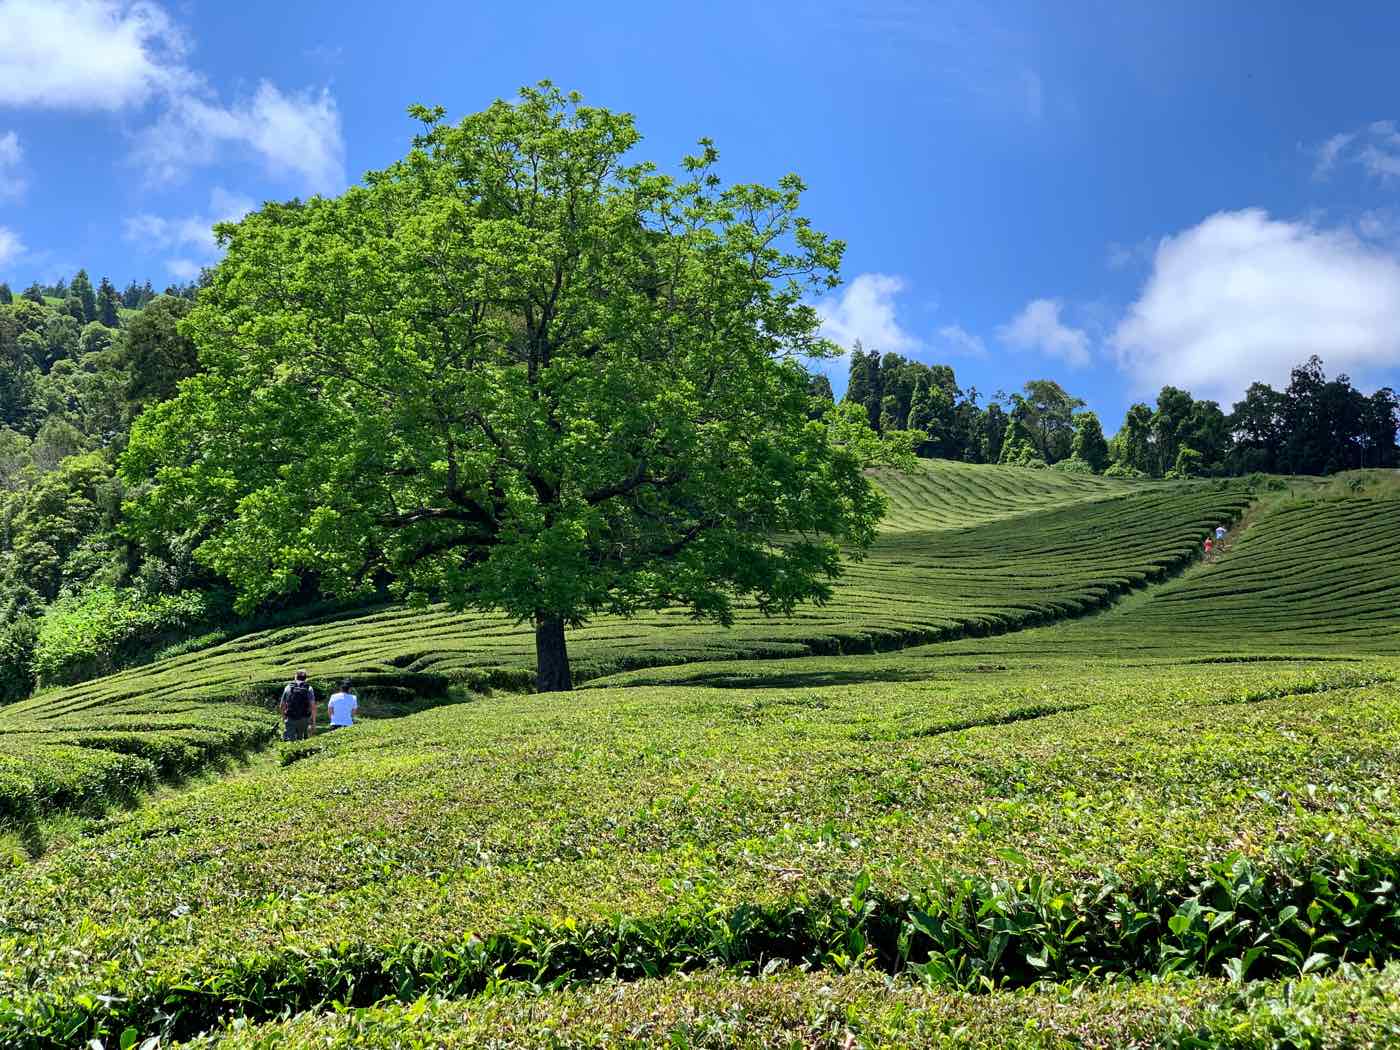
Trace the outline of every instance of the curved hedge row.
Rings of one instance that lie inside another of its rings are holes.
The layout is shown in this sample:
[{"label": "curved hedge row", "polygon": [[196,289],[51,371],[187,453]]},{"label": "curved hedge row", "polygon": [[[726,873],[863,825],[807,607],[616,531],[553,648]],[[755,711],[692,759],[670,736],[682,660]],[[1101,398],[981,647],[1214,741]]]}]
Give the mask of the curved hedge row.
[{"label": "curved hedge row", "polygon": [[31,703],[23,713],[0,707],[0,829],[30,826],[48,811],[65,810],[96,812],[127,801],[160,782],[188,775],[208,764],[261,747],[276,737],[277,725],[271,712],[237,704],[158,704],[159,713],[150,713],[148,703],[138,699],[90,708],[77,715]]},{"label": "curved hedge row", "polygon": [[977,994],[890,980],[869,970],[840,974],[784,970],[754,978],[718,971],[625,983],[612,981],[540,994],[510,987],[485,998],[391,1003],[375,1008],[300,1015],[294,1019],[238,1028],[185,1045],[224,1050],[417,1050],[463,1050],[483,1046],[522,1048],[638,1048],[662,1046],[850,1048],[957,1048],[961,1050],[1083,1050],[1087,1047],[1177,1050],[1381,1047],[1400,1038],[1400,966],[1378,970],[1363,967],[1342,978],[1316,975],[1243,987],[1225,981],[1201,979],[1141,982]]},{"label": "curved hedge row", "polygon": [[1085,653],[1140,654],[1198,658],[1249,653],[1400,654],[1400,498],[1362,498],[1289,501],[1263,510],[1236,536],[1231,537],[1217,560],[1089,620],[1003,640],[982,652],[1023,652],[1052,648]]}]

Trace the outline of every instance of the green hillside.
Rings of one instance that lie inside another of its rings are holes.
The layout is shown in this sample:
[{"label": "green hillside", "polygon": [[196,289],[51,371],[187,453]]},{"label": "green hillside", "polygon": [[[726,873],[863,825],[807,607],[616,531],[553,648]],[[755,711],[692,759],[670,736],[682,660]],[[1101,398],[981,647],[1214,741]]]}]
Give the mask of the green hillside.
[{"label": "green hillside", "polygon": [[[568,635],[579,678],[585,679],[635,666],[748,656],[800,655],[811,652],[856,651],[1018,629],[1103,607],[1127,590],[1164,577],[1193,558],[1201,535],[1216,523],[1238,517],[1250,500],[1243,482],[1132,484],[1011,467],[1002,468],[933,462],[914,475],[882,479],[892,490],[892,513],[868,559],[850,565],[831,602],[779,620],[744,611],[733,630],[693,621],[678,610],[623,620],[603,616]],[[471,682],[525,683],[533,669],[532,633],[504,618],[396,607],[252,634],[96,682],[50,693],[16,710],[73,710],[141,695],[153,686],[183,696],[229,697],[282,681],[296,664],[328,680],[348,673],[365,682],[424,684]],[[973,525],[953,525],[965,516]]]},{"label": "green hillside", "polygon": [[978,650],[1022,653],[1046,648],[1113,655],[1204,656],[1250,653],[1400,654],[1400,498],[1383,490],[1382,496],[1302,498],[1263,504],[1214,561],[1091,618],[1005,638]]},{"label": "green hillside", "polygon": [[[937,464],[888,482],[897,494],[890,522],[868,559],[852,566],[828,605],[776,620],[745,612],[733,629],[695,622],[680,613],[661,613],[628,621],[604,618],[571,633],[570,643],[581,678],[594,677],[636,667],[725,659],[855,652],[1013,630],[1099,609],[1129,590],[1162,578],[1192,559],[1199,537],[1215,522],[1235,518],[1248,502],[1241,484],[1128,485],[1026,469]],[[383,696],[442,695],[455,685],[527,683],[534,665],[532,633],[499,617],[466,616],[439,609],[388,609],[254,634],[77,686],[51,690],[0,710],[0,809],[17,814],[80,807],[90,798],[119,795],[266,741],[274,728],[261,709],[298,665],[325,684],[347,675]],[[206,719],[194,715],[209,700],[226,701]],[[948,527],[962,508],[977,525]]]},{"label": "green hillside", "polygon": [[[396,608],[256,634],[0,709],[0,787],[11,869],[0,878],[0,1045],[57,1046],[158,1036],[203,1047],[777,1045],[794,1030],[811,1046],[1381,1046],[1400,1029],[1392,961],[1400,962],[1400,811],[1400,502],[1383,487],[1299,485],[1292,494],[1235,483],[1128,483],[1035,470],[936,463],[911,478],[882,478],[894,510],[869,560],[855,566],[829,606],[776,622],[745,615],[730,633],[661,615],[578,630],[573,647],[594,680],[570,696],[468,691],[471,683],[522,679],[531,654],[522,631],[494,620]],[[324,678],[350,671],[372,686],[364,725],[272,749],[271,690],[295,663]],[[1215,563],[1199,562],[1199,540],[1221,520],[1234,527]],[[178,783],[211,763],[223,774]]]}]

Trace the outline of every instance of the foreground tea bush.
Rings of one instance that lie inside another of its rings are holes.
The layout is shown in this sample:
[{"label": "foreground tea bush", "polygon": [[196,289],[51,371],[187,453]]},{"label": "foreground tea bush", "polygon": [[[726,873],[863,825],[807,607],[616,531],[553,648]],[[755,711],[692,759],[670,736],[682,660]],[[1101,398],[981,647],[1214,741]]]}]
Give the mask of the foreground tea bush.
[{"label": "foreground tea bush", "polygon": [[32,708],[16,719],[8,709],[0,709],[0,829],[28,826],[45,814],[60,810],[95,812],[129,800],[160,782],[185,776],[213,762],[261,747],[274,737],[277,727],[271,712],[237,704],[160,704],[157,697],[154,704],[134,699],[73,715]]},{"label": "foreground tea bush", "polygon": [[1221,981],[1116,982],[1102,987],[1043,987],[1020,992],[975,994],[894,981],[869,972],[808,974],[785,972],[761,978],[711,972],[630,983],[608,982],[541,995],[504,990],[486,998],[455,1001],[432,1000],[316,1015],[243,1028],[187,1044],[205,1050],[334,1050],[357,1047],[403,1050],[489,1046],[530,1048],[653,1047],[657,1046],[863,1048],[905,1047],[1058,1050],[1089,1047],[1246,1048],[1386,1046],[1400,1038],[1400,970],[1362,968],[1341,978],[1313,976],[1240,988]]},{"label": "foreground tea bush", "polygon": [[544,698],[498,697],[319,739],[295,763],[198,789],[113,821],[110,831],[7,876],[0,888],[0,1043],[49,1046],[123,1032],[192,1034],[235,1014],[257,1019],[331,1003],[474,993],[506,977],[544,985],[558,979],[636,978],[714,964],[756,973],[775,960],[837,970],[862,963],[921,974],[940,985],[1001,986],[1106,973],[1233,973],[1245,978],[1328,969],[1343,959],[1387,956],[1400,937],[1389,885],[1400,878],[1394,790],[1400,789],[1400,698],[1384,666],[1267,664],[1186,668],[1107,667],[1090,675],[1053,662],[1004,669],[948,660],[925,682],[881,682],[898,657],[869,657],[875,680],[844,685],[590,690],[561,705]]}]

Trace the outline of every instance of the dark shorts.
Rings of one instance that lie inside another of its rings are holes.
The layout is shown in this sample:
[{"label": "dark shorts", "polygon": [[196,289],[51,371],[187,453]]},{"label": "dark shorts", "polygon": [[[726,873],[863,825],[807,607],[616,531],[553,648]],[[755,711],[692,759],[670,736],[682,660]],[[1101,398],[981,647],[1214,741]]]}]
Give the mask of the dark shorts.
[{"label": "dark shorts", "polygon": [[297,741],[307,739],[310,721],[310,717],[296,719],[290,718],[286,719],[283,737],[283,741]]}]

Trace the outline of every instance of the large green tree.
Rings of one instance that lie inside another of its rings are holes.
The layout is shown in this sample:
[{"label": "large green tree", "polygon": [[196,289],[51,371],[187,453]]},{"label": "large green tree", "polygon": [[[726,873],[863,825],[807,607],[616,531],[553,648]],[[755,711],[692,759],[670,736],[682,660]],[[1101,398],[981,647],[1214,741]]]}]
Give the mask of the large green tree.
[{"label": "large green tree", "polygon": [[199,558],[234,582],[245,605],[291,587],[308,570],[331,592],[352,592],[386,571],[407,596],[502,611],[534,624],[541,691],[572,686],[564,631],[594,615],[675,606],[727,623],[741,598],[770,613],[828,597],[845,550],[865,550],[884,507],[858,443],[833,422],[809,420],[809,378],[800,358],[835,350],[820,340],[809,294],[834,286],[842,248],[799,217],[800,179],[787,175],[774,186],[721,184],[708,141],[679,180],[627,157],[640,138],[629,116],[593,108],[544,84],[450,126],[439,111],[415,110],[426,126],[409,156],[337,198],[270,206],[218,231],[228,251],[186,323],[205,369],[137,420],[123,467],[128,480],[146,487],[128,507],[136,534],[200,531]]},{"label": "large green tree", "polygon": [[96,320],[105,326],[114,329],[120,327],[120,312],[121,300],[115,288],[107,277],[102,277],[96,296]]},{"label": "large green tree", "polygon": [[179,382],[195,373],[198,365],[194,343],[187,334],[180,331],[179,323],[192,309],[190,300],[163,295],[151,301],[128,325],[124,342],[125,363],[129,374],[128,397],[139,406],[167,399],[173,395]]},{"label": "large green tree", "polygon": [[1073,416],[1074,435],[1071,450],[1073,456],[1085,461],[1095,473],[1102,473],[1109,464],[1109,449],[1098,417],[1093,411],[1085,411]]},{"label": "large green tree", "polygon": [[97,300],[95,292],[85,269],[80,269],[75,276],[69,288],[71,295],[79,300],[83,315],[80,323],[87,323],[98,319]]}]

